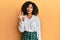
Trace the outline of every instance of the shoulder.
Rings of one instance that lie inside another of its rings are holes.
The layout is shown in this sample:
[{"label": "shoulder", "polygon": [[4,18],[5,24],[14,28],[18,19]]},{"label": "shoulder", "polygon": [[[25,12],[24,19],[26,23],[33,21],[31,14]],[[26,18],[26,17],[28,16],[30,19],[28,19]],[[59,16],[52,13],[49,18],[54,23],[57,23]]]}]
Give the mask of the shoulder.
[{"label": "shoulder", "polygon": [[39,17],[34,15],[34,19],[37,24],[40,24],[40,21]]},{"label": "shoulder", "polygon": [[33,15],[35,20],[38,21],[40,20],[38,16]]}]

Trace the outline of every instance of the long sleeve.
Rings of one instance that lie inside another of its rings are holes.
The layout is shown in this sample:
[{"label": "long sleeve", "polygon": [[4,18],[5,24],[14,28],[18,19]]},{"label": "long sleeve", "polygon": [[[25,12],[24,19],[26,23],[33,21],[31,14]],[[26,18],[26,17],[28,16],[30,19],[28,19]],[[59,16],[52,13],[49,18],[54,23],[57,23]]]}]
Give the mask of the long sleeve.
[{"label": "long sleeve", "polygon": [[20,32],[24,32],[24,21],[19,21],[19,25],[18,28]]},{"label": "long sleeve", "polygon": [[40,21],[38,17],[37,18],[36,25],[37,23],[36,27],[37,25],[37,36],[38,40],[41,40],[41,32],[40,25]]}]

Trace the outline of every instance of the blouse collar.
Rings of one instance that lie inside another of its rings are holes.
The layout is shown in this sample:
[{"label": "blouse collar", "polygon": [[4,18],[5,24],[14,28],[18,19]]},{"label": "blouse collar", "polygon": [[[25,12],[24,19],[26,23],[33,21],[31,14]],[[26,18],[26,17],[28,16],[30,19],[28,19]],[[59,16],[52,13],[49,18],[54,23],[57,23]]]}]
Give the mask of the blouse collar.
[{"label": "blouse collar", "polygon": [[34,15],[31,15],[33,16],[29,19],[28,19],[27,15],[25,15],[28,20],[31,20],[33,19]]}]

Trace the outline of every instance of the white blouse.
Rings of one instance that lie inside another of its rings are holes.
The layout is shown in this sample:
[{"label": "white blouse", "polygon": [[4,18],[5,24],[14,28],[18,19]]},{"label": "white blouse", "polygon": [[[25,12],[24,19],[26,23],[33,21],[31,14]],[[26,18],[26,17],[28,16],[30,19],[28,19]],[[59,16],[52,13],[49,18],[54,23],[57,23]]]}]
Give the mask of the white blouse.
[{"label": "white blouse", "polygon": [[32,15],[32,18],[28,19],[28,18],[25,14],[24,19],[24,21],[19,21],[19,27],[18,27],[20,32],[29,31],[29,32],[33,32],[33,31],[37,32],[37,36],[38,40],[41,40],[41,36],[40,25],[40,21],[38,17],[34,15]]}]

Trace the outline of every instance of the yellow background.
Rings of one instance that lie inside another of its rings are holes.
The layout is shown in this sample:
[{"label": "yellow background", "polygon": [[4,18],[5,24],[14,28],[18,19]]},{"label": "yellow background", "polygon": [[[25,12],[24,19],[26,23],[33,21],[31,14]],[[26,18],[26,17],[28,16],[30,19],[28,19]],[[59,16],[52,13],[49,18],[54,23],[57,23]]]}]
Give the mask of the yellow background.
[{"label": "yellow background", "polygon": [[[39,15],[38,15],[40,19],[41,23],[41,30],[42,36],[42,40],[60,40],[60,0],[30,0],[34,2],[38,5],[39,11]],[[19,32],[18,27],[18,18],[17,17],[20,10],[22,4],[28,0],[0,0],[0,40],[21,40],[21,35],[23,35]]]}]

